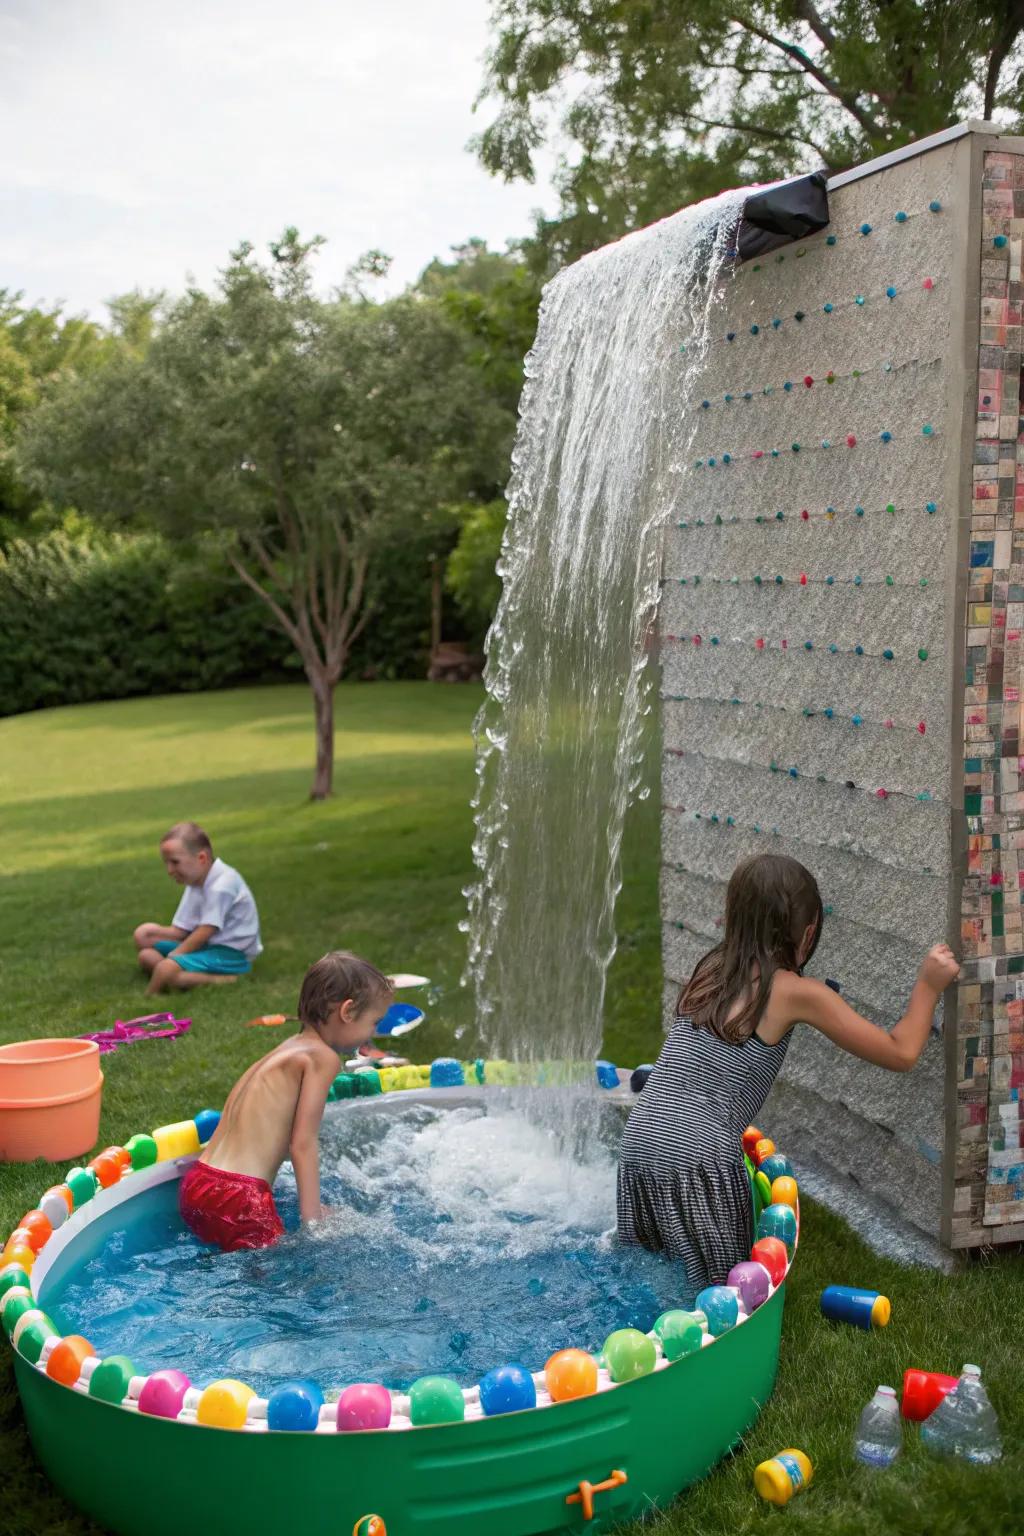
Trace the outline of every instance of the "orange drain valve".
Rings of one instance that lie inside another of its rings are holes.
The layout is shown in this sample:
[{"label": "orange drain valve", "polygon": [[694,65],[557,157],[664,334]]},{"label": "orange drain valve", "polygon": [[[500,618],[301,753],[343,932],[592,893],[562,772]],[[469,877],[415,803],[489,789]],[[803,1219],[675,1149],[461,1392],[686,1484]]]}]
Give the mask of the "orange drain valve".
[{"label": "orange drain valve", "polygon": [[621,1470],[614,1470],[606,1480],[595,1484],[585,1480],[579,1483],[577,1492],[571,1494],[566,1497],[566,1505],[581,1504],[584,1521],[590,1522],[594,1516],[593,1498],[595,1494],[614,1489],[628,1482],[627,1474]]}]

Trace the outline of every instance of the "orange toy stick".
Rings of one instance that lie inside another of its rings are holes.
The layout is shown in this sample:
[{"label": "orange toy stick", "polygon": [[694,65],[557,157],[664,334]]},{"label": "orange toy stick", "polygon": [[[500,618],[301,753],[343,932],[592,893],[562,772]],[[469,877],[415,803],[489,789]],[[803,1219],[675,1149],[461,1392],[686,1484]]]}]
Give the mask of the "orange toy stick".
[{"label": "orange toy stick", "polygon": [[298,1022],[298,1017],[279,1014],[257,1016],[248,1020],[245,1027],[276,1027],[289,1022]]}]

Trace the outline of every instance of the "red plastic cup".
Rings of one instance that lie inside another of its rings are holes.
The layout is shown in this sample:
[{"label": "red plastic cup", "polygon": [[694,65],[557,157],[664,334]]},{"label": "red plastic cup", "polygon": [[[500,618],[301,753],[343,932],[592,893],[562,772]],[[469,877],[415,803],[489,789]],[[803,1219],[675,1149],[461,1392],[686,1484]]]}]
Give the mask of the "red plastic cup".
[{"label": "red plastic cup", "polygon": [[926,1419],[950,1391],[958,1385],[958,1378],[940,1373],[929,1372],[909,1367],[904,1373],[901,1412],[904,1418],[920,1422]]}]

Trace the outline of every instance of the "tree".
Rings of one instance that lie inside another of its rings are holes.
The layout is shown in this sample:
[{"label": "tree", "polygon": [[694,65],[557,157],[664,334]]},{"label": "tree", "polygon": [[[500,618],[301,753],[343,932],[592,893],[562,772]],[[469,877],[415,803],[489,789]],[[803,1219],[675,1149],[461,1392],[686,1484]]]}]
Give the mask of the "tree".
[{"label": "tree", "polygon": [[162,295],[135,292],[108,301],[112,324],[108,330],[82,316],[66,316],[60,308],[24,307],[21,294],[0,289],[0,549],[21,537],[43,535],[64,519],[66,509],[46,507],[38,492],[19,478],[12,453],[19,422],[37,405],[43,389],[64,371],[88,372],[101,365],[123,346],[142,354],[151,336]]},{"label": "tree", "polygon": [[553,139],[563,144],[555,179],[561,205],[557,218],[540,220],[529,252],[537,267],[550,269],[679,207],[732,186],[823,167],[835,171],[928,134],[971,112],[1021,121],[1023,0],[639,0],[495,0],[494,33],[481,98],[497,101],[497,113],[475,143],[486,167],[506,179],[533,179],[535,152]]},{"label": "tree", "polygon": [[109,526],[153,526],[169,539],[209,541],[224,551],[235,575],[257,595],[298,652],[312,691],[316,726],[316,767],[311,796],[320,800],[333,790],[334,692],[353,645],[387,592],[381,552],[402,538],[408,551],[420,550],[451,517],[443,509],[463,494],[482,439],[493,432],[461,334],[438,304],[412,294],[378,304],[344,295],[325,302],[312,291],[312,258],[319,245],[289,228],[262,264],[247,243],[234,252],[213,294],[194,289],[170,308],[144,353],[121,347],[100,371],[61,379],[29,421],[21,440],[21,462],[34,484],[64,504],[73,504]]},{"label": "tree", "polygon": [[474,638],[482,638],[492,621],[501,592],[501,579],[497,569],[506,522],[507,507],[503,498],[484,503],[470,503],[458,509],[460,525],[458,539],[448,559],[445,582]]},{"label": "tree", "polygon": [[524,361],[536,332],[541,283],[517,250],[491,251],[483,240],[472,238],[453,248],[453,261],[434,260],[419,278],[418,291],[436,297],[466,336],[469,363],[478,373],[481,391],[494,402],[496,437],[480,460],[470,487],[472,499],[452,509],[458,537],[447,559],[444,583],[474,641],[482,639],[493,617],[502,584],[496,570],[507,513],[504,496],[522,386]]}]

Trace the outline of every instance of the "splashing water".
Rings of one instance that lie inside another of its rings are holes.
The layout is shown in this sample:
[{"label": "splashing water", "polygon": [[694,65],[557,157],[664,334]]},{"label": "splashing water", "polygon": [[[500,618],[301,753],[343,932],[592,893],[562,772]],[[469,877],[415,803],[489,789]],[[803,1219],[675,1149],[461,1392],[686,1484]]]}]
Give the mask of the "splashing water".
[{"label": "splashing water", "polygon": [[469,949],[465,981],[474,988],[477,1019],[491,1052],[501,1057],[590,1062],[600,1051],[605,979],[615,948],[614,912],[624,816],[631,796],[641,789],[641,729],[647,704],[645,638],[659,595],[660,529],[670,509],[693,429],[687,399],[705,353],[709,318],[721,288],[722,266],[746,193],[732,192],[682,212],[585,258],[558,276],[545,291],[536,343],[527,360],[502,559],[503,594],[488,638],[487,699],[478,717],[475,861],[481,874],[467,893]]},{"label": "splashing water", "polygon": [[[520,1112],[523,1095],[489,1090],[487,1101],[447,1109],[428,1105],[339,1107],[325,1118],[322,1140],[324,1194],[334,1211],[313,1236],[291,1232],[272,1250],[223,1254],[201,1247],[177,1216],[173,1184],[127,1202],[122,1225],[57,1281],[43,1303],[62,1329],[86,1334],[98,1354],[126,1353],[140,1372],[177,1367],[201,1385],[218,1376],[236,1376],[265,1394],[285,1380],[308,1375],[327,1388],[370,1379],[401,1390],[419,1375],[441,1372],[470,1385],[498,1362],[518,1359],[538,1370],[551,1353],[570,1344],[596,1348],[620,1325],[649,1329],[663,1307],[691,1299],[683,1269],[652,1254],[617,1248],[606,1233],[614,1214],[614,1149],[620,1122],[607,1105],[586,1159],[578,1159],[572,1100],[551,1088],[564,1113],[559,1132],[529,1125]],[[287,1226],[297,1221],[294,1175],[286,1164],[274,1190]]]}]

